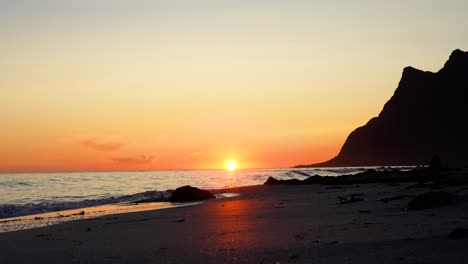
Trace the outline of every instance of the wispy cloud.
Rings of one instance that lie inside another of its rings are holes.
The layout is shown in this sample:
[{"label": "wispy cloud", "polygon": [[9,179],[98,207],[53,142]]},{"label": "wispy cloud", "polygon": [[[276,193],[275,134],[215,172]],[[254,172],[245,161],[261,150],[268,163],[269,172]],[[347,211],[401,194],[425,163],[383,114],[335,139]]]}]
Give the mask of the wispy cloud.
[{"label": "wispy cloud", "polygon": [[152,162],[155,158],[155,156],[139,155],[141,156],[129,157],[117,157],[111,158],[112,161],[116,163],[130,165],[137,165],[146,164]]},{"label": "wispy cloud", "polygon": [[188,156],[197,156],[202,154],[202,152],[194,152],[196,153],[192,153]]},{"label": "wispy cloud", "polygon": [[108,152],[119,150],[121,148],[126,144],[122,142],[115,142],[103,140],[95,138],[89,138],[79,141],[79,144],[85,147],[99,151],[103,151]]}]

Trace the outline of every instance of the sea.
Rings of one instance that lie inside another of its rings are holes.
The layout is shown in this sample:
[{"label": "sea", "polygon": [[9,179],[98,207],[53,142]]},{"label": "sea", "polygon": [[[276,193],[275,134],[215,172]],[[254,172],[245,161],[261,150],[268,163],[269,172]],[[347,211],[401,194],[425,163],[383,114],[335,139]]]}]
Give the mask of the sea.
[{"label": "sea", "polygon": [[240,169],[235,171],[219,170],[188,170],[154,171],[100,172],[71,172],[49,173],[28,173],[0,174],[0,219],[82,208],[138,201],[146,199],[168,197],[171,191],[181,186],[188,185],[204,189],[220,189],[263,184],[270,176],[279,179],[297,179],[302,180],[312,175],[329,176],[334,176],[354,174],[363,171],[369,168],[316,168],[298,169],[284,168],[282,169]]}]

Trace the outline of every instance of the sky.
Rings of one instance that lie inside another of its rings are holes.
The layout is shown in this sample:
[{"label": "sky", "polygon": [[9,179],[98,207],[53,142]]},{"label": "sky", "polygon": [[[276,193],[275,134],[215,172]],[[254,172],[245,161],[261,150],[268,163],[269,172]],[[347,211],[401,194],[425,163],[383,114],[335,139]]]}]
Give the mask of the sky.
[{"label": "sky", "polygon": [[441,68],[453,49],[468,50],[468,2],[451,0],[378,1],[374,0],[341,1],[279,0],[92,0],[0,0],[0,172],[202,169],[224,168],[225,160],[236,159],[240,168],[277,168],[324,161],[336,155],[350,132],[378,114],[397,87],[403,68],[410,65],[423,70],[436,71]]}]

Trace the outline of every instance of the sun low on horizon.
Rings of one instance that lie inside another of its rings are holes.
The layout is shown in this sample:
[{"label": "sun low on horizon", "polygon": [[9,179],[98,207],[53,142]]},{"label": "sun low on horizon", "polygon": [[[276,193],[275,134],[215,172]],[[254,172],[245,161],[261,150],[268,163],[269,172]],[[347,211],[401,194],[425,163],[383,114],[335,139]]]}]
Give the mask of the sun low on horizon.
[{"label": "sun low on horizon", "polygon": [[237,161],[233,159],[230,159],[225,162],[225,166],[226,170],[230,171],[231,172],[232,172],[238,169],[238,165]]}]

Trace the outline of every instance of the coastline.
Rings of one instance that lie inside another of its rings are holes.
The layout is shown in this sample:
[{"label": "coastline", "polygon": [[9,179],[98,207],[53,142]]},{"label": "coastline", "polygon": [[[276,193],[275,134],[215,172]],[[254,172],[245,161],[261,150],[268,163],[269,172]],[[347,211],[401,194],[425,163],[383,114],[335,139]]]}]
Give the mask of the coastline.
[{"label": "coastline", "polygon": [[[410,197],[428,191],[423,189],[405,189],[410,183],[393,184],[379,183],[367,183],[331,186],[314,184],[296,186],[280,185],[263,185],[213,190],[213,194],[238,192],[239,196],[210,200],[193,206],[120,214],[115,214],[32,229],[4,233],[0,233],[0,246],[5,253],[0,256],[0,263],[42,262],[61,263],[257,263],[377,263],[467,263],[468,257],[464,252],[466,240],[454,240],[448,235],[456,227],[468,227],[468,191],[461,191],[456,202],[445,207],[416,211],[405,211]],[[360,193],[363,201],[341,205],[337,197]],[[381,199],[408,194],[407,198],[383,203]],[[449,186],[444,189],[453,192],[459,190],[460,186]]]},{"label": "coastline", "polygon": [[8,175],[0,180],[0,185],[5,187],[0,194],[0,222],[4,219],[8,218],[38,214],[54,211],[59,211],[92,207],[103,205],[150,200],[163,200],[170,195],[170,191],[184,185],[189,185],[204,189],[215,189],[232,187],[249,186],[263,184],[270,176],[279,179],[303,179],[311,175],[332,176],[339,176],[344,174],[357,173],[365,169],[333,168],[328,168],[317,170],[292,170],[287,168],[279,169],[258,170],[244,169],[231,172],[224,170],[175,171],[171,175],[161,171],[154,171],[137,174],[122,172],[113,174],[93,173],[82,173],[44,174],[39,177],[34,174],[25,174],[20,177],[16,175]]},{"label": "coastline", "polygon": [[[5,218],[0,218],[0,233],[17,231],[43,227],[60,224],[73,221],[80,221],[118,214],[123,214],[165,209],[198,205],[206,201],[198,201],[182,203],[174,203],[167,201],[158,201],[150,202],[143,201],[139,202],[126,202],[79,208],[63,210],[20,216]],[[221,189],[217,190],[211,190],[219,200],[232,197],[239,195],[236,193],[228,192],[232,189]]]}]

